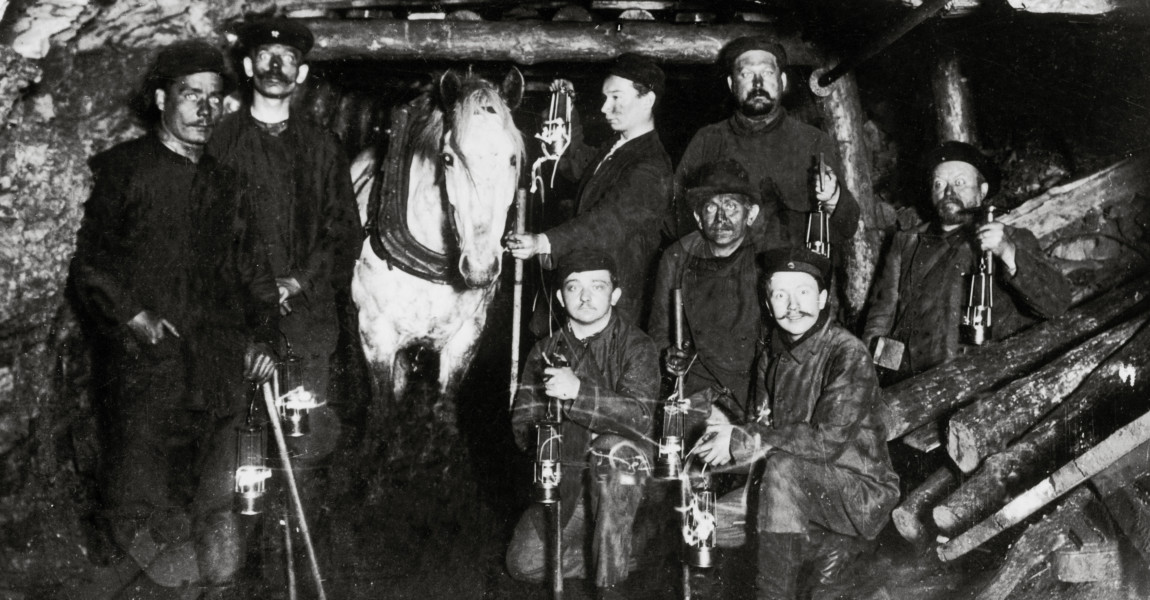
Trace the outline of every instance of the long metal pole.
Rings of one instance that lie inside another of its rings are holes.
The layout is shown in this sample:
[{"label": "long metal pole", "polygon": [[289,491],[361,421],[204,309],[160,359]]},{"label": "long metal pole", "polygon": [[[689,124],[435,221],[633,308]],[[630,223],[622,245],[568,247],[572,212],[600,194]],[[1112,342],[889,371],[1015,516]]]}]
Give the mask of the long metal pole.
[{"label": "long metal pole", "polygon": [[[524,261],[515,258],[514,273],[512,321],[511,357],[509,387],[509,410],[513,407],[518,385],[522,308]],[[519,188],[516,193],[516,217],[514,228],[516,234],[525,233],[526,219],[527,193],[525,189]]]},{"label": "long metal pole", "polygon": [[327,600],[323,585],[318,563],[307,522],[303,506],[296,483],[290,461],[290,457],[276,407],[274,395],[270,383],[264,383],[262,387],[269,418],[271,422],[282,462],[284,466],[290,494],[296,513],[316,586],[319,600]]},{"label": "long metal pole", "polygon": [[551,521],[553,529],[551,554],[552,554],[551,572],[552,586],[552,600],[562,600],[564,593],[563,581],[564,577],[562,540],[561,501],[556,501],[547,508],[551,513]]}]

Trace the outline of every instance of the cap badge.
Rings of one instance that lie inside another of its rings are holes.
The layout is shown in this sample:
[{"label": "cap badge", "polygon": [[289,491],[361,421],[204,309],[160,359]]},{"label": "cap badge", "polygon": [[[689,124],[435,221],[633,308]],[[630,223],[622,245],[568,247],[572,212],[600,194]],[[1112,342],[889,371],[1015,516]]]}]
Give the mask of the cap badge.
[{"label": "cap badge", "polygon": [[272,30],[270,33],[271,37],[276,38],[280,37],[280,32],[277,30]]},{"label": "cap badge", "polygon": [[795,263],[793,262],[788,262],[787,264],[787,268],[790,269],[794,269],[795,267]]}]

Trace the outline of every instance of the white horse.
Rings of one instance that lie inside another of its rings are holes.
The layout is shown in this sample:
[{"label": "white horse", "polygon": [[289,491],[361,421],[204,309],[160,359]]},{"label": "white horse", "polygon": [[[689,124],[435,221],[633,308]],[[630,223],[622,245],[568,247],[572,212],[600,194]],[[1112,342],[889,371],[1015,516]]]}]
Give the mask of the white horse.
[{"label": "white horse", "polygon": [[[371,373],[376,402],[401,399],[410,367],[403,351],[416,344],[439,353],[439,408],[450,407],[457,387],[471,361],[497,287],[503,256],[502,239],[524,156],[524,141],[510,114],[522,97],[523,77],[513,68],[499,88],[476,75],[461,76],[448,70],[439,80],[436,93],[425,94],[393,113],[390,152],[382,167],[371,149],[360,154],[351,166],[361,218],[370,231],[356,266],[352,286],[364,353]],[[372,182],[382,171],[382,183]],[[439,418],[451,418],[436,409]]]}]

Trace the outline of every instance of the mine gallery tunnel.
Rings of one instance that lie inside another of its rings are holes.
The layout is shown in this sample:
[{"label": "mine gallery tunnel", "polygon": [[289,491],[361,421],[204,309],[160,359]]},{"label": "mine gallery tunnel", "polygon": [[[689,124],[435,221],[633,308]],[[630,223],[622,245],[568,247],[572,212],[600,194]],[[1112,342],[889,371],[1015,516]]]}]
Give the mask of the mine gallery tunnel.
[{"label": "mine gallery tunnel", "polygon": [[[444,70],[473,71],[497,81],[513,66],[523,73],[527,92],[513,116],[528,145],[520,185],[526,189],[553,78],[572,80],[587,142],[598,145],[612,134],[598,107],[605,66],[623,51],[652,55],[667,74],[667,92],[656,110],[656,128],[674,164],[698,129],[728,117],[735,107],[716,57],[723,44],[743,34],[776,34],[791,55],[787,112],[831,134],[846,165],[844,179],[863,209],[858,234],[840,277],[844,321],[858,329],[883,248],[903,220],[929,210],[921,157],[943,139],[962,139],[984,148],[1005,175],[999,205],[1008,223],[1028,228],[1072,284],[1075,306],[1063,319],[1009,349],[888,388],[890,447],[903,482],[901,503],[859,579],[859,598],[1112,598],[1150,596],[1150,542],[1138,520],[1149,516],[1150,451],[1143,445],[1089,484],[1068,492],[972,554],[942,562],[940,547],[1149,409],[1145,321],[1150,182],[1150,14],[1141,0],[802,0],[513,2],[469,0],[342,0],[168,3],[17,0],[0,6],[0,264],[5,275],[0,303],[0,598],[196,598],[205,592],[195,584],[163,588],[100,537],[96,481],[104,454],[95,412],[107,385],[67,290],[68,266],[91,183],[87,158],[144,132],[126,105],[159,46],[196,36],[226,50],[244,16],[279,14],[305,22],[317,34],[310,77],[293,98],[293,110],[336,132],[348,157],[389,144],[391,109],[420,95]],[[531,502],[531,459],[514,446],[508,412],[513,261],[507,257],[475,359],[456,398],[444,400],[435,391],[435,354],[413,346],[405,355],[414,368],[402,406],[371,406],[366,367],[346,336],[334,361],[336,394],[372,426],[342,432],[372,450],[370,458],[337,466],[351,493],[316,512],[327,524],[318,543],[329,598],[533,598],[547,595],[545,586],[513,582],[503,563],[515,520]],[[1032,420],[993,450],[998,453],[970,467],[947,455],[948,420],[966,405],[977,407],[1024,388],[1036,397]],[[277,525],[265,517],[245,576],[262,583],[233,591],[234,597],[289,598]],[[683,595],[673,525],[622,591],[637,598],[669,598]],[[698,597],[752,597],[755,565],[750,557],[729,551],[718,569],[694,575]],[[577,184],[551,178],[546,166],[543,195],[529,195],[528,229],[538,231],[571,216]],[[841,64],[852,67],[821,95],[812,91],[811,78]],[[527,268],[525,311],[538,302],[539,271]],[[963,492],[993,499],[964,513],[953,504]],[[314,597],[306,564],[295,564],[299,594]],[[939,530],[939,509],[961,522]],[[592,592],[570,582],[567,595],[582,599]],[[1026,438],[1051,416],[1043,440]],[[1107,406],[1095,397],[1121,398],[1122,407]],[[522,355],[536,338],[524,331]]]}]

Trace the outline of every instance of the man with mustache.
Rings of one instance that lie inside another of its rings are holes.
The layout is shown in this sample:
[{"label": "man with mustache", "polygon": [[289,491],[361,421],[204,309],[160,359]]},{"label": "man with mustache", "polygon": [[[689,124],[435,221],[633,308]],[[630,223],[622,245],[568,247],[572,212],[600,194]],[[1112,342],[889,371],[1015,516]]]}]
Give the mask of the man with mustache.
[{"label": "man with mustache", "polygon": [[[291,111],[292,96],[310,75],[306,57],[315,40],[307,26],[286,17],[245,22],[238,30],[243,72],[250,80],[251,104],[224,118],[207,146],[207,153],[235,170],[252,206],[254,236],[267,253],[278,290],[281,358],[298,358],[298,382],[318,406],[310,411],[311,432],[305,436],[289,439],[300,492],[319,541],[330,522],[314,517],[329,513],[323,506],[340,491],[323,483],[331,467],[330,456],[351,424],[355,408],[337,403],[344,395],[330,395],[331,361],[343,328],[351,338],[350,319],[341,319],[340,309],[348,300],[353,267],[363,239],[347,159],[340,141],[330,131]],[[294,548],[305,547],[300,539]]]},{"label": "man with mustache", "polygon": [[[763,258],[767,309],[775,324],[756,371],[756,415],[745,425],[713,423],[693,451],[709,464],[747,466],[760,459],[764,463],[755,516],[758,541],[758,572],[754,583],[758,600],[792,600],[799,597],[823,600],[855,598],[857,582],[845,576],[852,561],[868,547],[888,521],[899,496],[898,480],[888,455],[877,379],[865,345],[828,316],[826,281],[830,274],[829,260],[804,248],[783,248],[770,251]],[[810,572],[810,582],[800,581],[800,572]]]},{"label": "man with mustache", "polygon": [[[603,99],[601,110],[616,137],[597,149],[583,143],[582,130],[576,119],[569,147],[557,166],[566,178],[579,182],[575,217],[540,234],[521,234],[508,236],[508,249],[515,258],[525,260],[541,254],[549,261],[562,262],[566,255],[580,248],[598,248],[611,254],[619,267],[617,276],[626,292],[616,310],[624,320],[637,325],[645,324],[651,278],[661,241],[661,227],[669,212],[671,193],[671,162],[655,129],[654,108],[664,94],[665,80],[663,71],[649,59],[633,54],[623,54],[611,65],[601,89]],[[567,89],[574,98],[574,88],[568,80],[555,80],[552,90]]]},{"label": "man with mustache", "polygon": [[[727,83],[737,105],[735,113],[728,119],[703,127],[693,137],[676,169],[674,177],[677,227],[681,234],[693,229],[685,196],[686,186],[702,166],[723,158],[734,159],[747,168],[752,186],[759,190],[764,202],[760,223],[752,230],[753,237],[769,237],[764,247],[804,245],[806,236],[807,217],[820,201],[830,214],[832,248],[851,238],[857,229],[860,211],[850,191],[840,185],[838,174],[842,169],[837,148],[828,135],[788,114],[781,101],[789,83],[786,71],[787,55],[783,47],[769,36],[750,36],[733,40],[721,51],[720,62],[728,74]],[[822,173],[813,173],[812,167],[822,155],[826,166]]]},{"label": "man with mustache", "polygon": [[[704,166],[686,196],[691,205],[699,230],[681,238],[665,250],[660,263],[648,331],[665,356],[667,368],[671,375],[685,375],[685,394],[698,400],[693,407],[702,418],[718,412],[733,422],[745,422],[753,368],[763,325],[759,288],[759,271],[756,256],[760,248],[747,235],[760,214],[760,198],[743,166],[730,158]],[[691,348],[682,351],[675,346],[671,297],[674,289],[681,290],[684,307],[684,336]]]},{"label": "man with mustache", "polygon": [[[614,258],[601,250],[579,250],[565,256],[556,273],[562,285],[555,295],[569,317],[565,327],[535,344],[527,358],[511,416],[516,442],[522,450],[534,451],[534,425],[545,416],[551,397],[559,400],[562,417],[562,470],[560,488],[564,576],[593,579],[600,599],[619,598],[617,585],[628,577],[632,555],[632,527],[643,496],[650,469],[653,413],[657,401],[659,381],[658,360],[653,342],[640,329],[621,318],[614,309],[626,290],[618,285]],[[517,525],[507,555],[508,571],[516,580],[542,582],[546,577],[546,510],[538,503],[527,509]],[[570,365],[561,367],[554,358],[560,354]]]},{"label": "man with mustache", "polygon": [[[218,396],[202,385],[206,377],[230,382],[236,391],[270,376],[274,363],[271,325],[275,315],[275,286],[258,250],[243,233],[244,203],[234,173],[203,152],[206,143],[221,115],[225,69],[220,51],[203,41],[184,41],[162,49],[146,78],[141,101],[145,119],[156,122],[152,133],[102,152],[90,161],[95,184],[84,215],[71,268],[71,281],[80,310],[97,334],[97,353],[109,382],[108,396],[97,404],[106,452],[100,481],[101,517],[109,526],[113,541],[162,585],[181,585],[200,576],[214,584],[230,579],[235,566],[219,560],[221,547],[230,545],[216,537],[217,509],[230,514],[234,482],[235,417],[246,405],[232,395]],[[206,344],[208,330],[228,337],[234,347],[225,354]],[[171,569],[153,570],[149,568],[162,555]],[[221,495],[228,501],[221,509],[213,500]]]},{"label": "man with mustache", "polygon": [[889,384],[948,361],[971,347],[962,343],[959,328],[968,294],[970,275],[977,272],[979,257],[987,250],[994,255],[993,306],[993,339],[1001,339],[1039,320],[1056,317],[1067,310],[1070,300],[1069,282],[1044,254],[1033,234],[1025,230],[979,219],[986,200],[999,190],[999,172],[993,163],[972,145],[950,140],[926,155],[925,167],[931,176],[931,200],[936,220],[896,234],[874,286],[862,338],[871,347],[881,336],[900,342],[906,347],[896,372],[883,374]]}]

